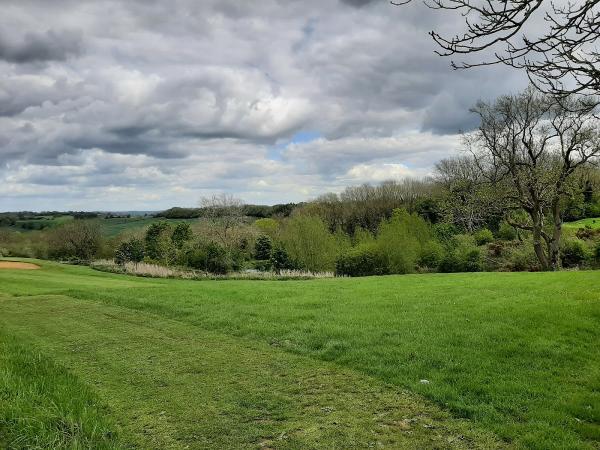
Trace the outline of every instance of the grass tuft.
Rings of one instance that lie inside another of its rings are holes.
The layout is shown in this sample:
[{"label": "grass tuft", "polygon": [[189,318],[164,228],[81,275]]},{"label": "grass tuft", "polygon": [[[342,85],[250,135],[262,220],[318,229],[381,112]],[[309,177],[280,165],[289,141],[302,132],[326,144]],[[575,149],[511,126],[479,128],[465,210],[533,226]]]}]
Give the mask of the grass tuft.
[{"label": "grass tuft", "polygon": [[0,447],[4,446],[11,449],[113,449],[122,448],[118,442],[115,431],[116,427],[107,417],[108,412],[91,390],[66,370],[43,356],[38,352],[28,349],[11,338],[0,334]]}]

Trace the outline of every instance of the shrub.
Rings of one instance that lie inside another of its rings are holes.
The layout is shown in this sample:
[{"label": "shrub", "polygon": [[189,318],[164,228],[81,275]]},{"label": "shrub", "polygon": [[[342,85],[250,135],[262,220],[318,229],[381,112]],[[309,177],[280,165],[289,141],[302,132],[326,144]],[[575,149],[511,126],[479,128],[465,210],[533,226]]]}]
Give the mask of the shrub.
[{"label": "shrub", "polygon": [[593,257],[597,265],[598,264],[600,263],[600,242],[598,242],[595,247],[593,251]]},{"label": "shrub", "polygon": [[385,256],[380,253],[378,247],[374,245],[364,244],[350,249],[339,257],[336,263],[336,274],[346,276],[358,276],[381,275],[389,273],[389,270]]},{"label": "shrub", "polygon": [[171,262],[173,249],[172,242],[172,228],[167,222],[161,221],[150,224],[148,228],[144,239],[145,245],[146,257],[154,261],[163,262],[167,264]]},{"label": "shrub", "polygon": [[497,235],[499,239],[505,240],[508,241],[515,240],[517,237],[517,232],[515,228],[507,223],[508,222],[504,221],[500,223],[500,224]]},{"label": "shrub", "polygon": [[253,264],[253,268],[257,270],[262,272],[266,271],[270,271],[272,268],[272,263],[270,259],[268,260],[255,260]]},{"label": "shrub", "polygon": [[524,245],[520,245],[511,249],[510,250],[507,257],[507,264],[506,269],[513,271],[539,271],[540,269],[539,261],[530,242]]},{"label": "shrub", "polygon": [[192,268],[216,274],[226,274],[232,269],[233,263],[225,248],[214,242],[199,242],[185,252],[185,257],[187,265]]},{"label": "shrub", "polygon": [[339,253],[339,249],[336,238],[329,230],[324,222],[318,217],[312,216],[298,215],[289,219],[281,231],[280,235],[281,243],[293,263],[299,268],[315,272],[326,271],[332,271],[335,267],[335,262]]},{"label": "shrub", "polygon": [[272,242],[270,238],[266,235],[262,235],[257,238],[255,245],[255,258],[258,260],[268,260],[271,258],[272,250]]},{"label": "shrub", "polygon": [[445,256],[445,249],[439,242],[435,241],[429,241],[422,246],[418,262],[418,265],[423,268],[433,269],[437,269],[439,267]]},{"label": "shrub", "polygon": [[470,235],[458,235],[453,237],[451,244],[447,248],[447,252],[440,265],[440,272],[476,272],[482,270],[482,262],[480,249],[476,245],[475,239]]},{"label": "shrub", "polygon": [[568,268],[578,267],[584,263],[588,255],[587,249],[585,243],[579,239],[566,239],[562,241],[561,252],[561,258],[563,267]]},{"label": "shrub", "polygon": [[453,224],[444,222],[442,223],[438,223],[433,226],[433,233],[435,237],[438,241],[442,243],[446,243],[450,242],[454,236],[458,234],[458,232],[456,228]]},{"label": "shrub", "polygon": [[595,229],[591,228],[588,224],[586,227],[578,229],[576,232],[576,237],[583,240],[593,240],[599,237],[600,237],[600,229]]},{"label": "shrub", "polygon": [[177,224],[174,229],[171,236],[171,240],[175,246],[179,249],[181,249],[185,243],[192,239],[193,235],[190,224],[183,222]]},{"label": "shrub", "polygon": [[145,253],[144,244],[141,240],[137,239],[132,239],[132,240],[121,243],[115,253],[115,263],[122,265],[128,262],[138,263],[141,262],[144,258]]},{"label": "shrub", "polygon": [[90,261],[95,258],[102,244],[102,231],[99,222],[95,220],[79,220],[72,221],[52,230],[49,236],[49,256],[54,259],[61,259],[77,261]]},{"label": "shrub", "polygon": [[493,242],[494,238],[493,234],[490,230],[486,228],[482,228],[475,233],[474,236],[475,241],[478,246],[484,245]]},{"label": "shrub", "polygon": [[278,272],[282,270],[292,270],[296,269],[295,265],[292,261],[284,247],[278,245],[273,250],[270,262],[273,269]]},{"label": "shrub", "polygon": [[421,252],[422,246],[431,239],[430,231],[428,225],[422,218],[415,214],[410,214],[404,210],[395,209],[391,219],[382,221],[380,225],[376,241],[379,254],[385,258],[389,273],[400,274],[413,272],[416,268],[417,262]]}]

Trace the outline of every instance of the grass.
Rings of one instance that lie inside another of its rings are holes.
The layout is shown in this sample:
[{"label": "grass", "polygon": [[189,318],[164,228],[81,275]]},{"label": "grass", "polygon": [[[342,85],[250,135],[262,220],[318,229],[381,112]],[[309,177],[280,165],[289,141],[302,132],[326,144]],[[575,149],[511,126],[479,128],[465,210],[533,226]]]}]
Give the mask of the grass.
[{"label": "grass", "polygon": [[155,222],[163,220],[174,224],[184,222],[192,223],[198,219],[166,219],[150,217],[135,216],[128,218],[110,218],[102,219],[101,222],[104,232],[107,236],[112,237],[116,236],[123,232],[140,229],[148,226]]},{"label": "grass", "polygon": [[0,271],[0,291],[6,295],[0,303],[0,328],[36,349],[41,349],[93,390],[110,409],[124,444],[155,448],[203,447],[226,448],[346,448],[384,445],[393,448],[428,448],[513,446],[519,448],[600,448],[600,272],[447,274],[280,282],[258,281],[196,281],[135,278],[42,262],[43,270],[32,272]]},{"label": "grass", "polygon": [[0,439],[0,447],[31,449],[37,448],[110,449],[119,448],[115,432],[116,427],[107,416],[107,409],[90,389],[67,371],[39,353],[32,351],[16,341],[15,337],[0,332]]},{"label": "grass", "polygon": [[250,271],[232,272],[225,274],[213,274],[202,271],[179,268],[172,268],[159,265],[146,263],[142,262],[138,263],[128,262],[122,265],[117,264],[112,260],[99,260],[91,263],[90,266],[94,269],[107,272],[157,278],[175,278],[193,280],[277,280],[289,280],[293,279],[300,280],[324,278],[335,278],[334,272],[314,272],[299,270],[282,270],[278,272]]},{"label": "grass", "polygon": [[564,223],[564,227],[568,229],[576,229],[589,227],[593,229],[600,229],[600,218],[587,218],[583,219],[573,222]]}]

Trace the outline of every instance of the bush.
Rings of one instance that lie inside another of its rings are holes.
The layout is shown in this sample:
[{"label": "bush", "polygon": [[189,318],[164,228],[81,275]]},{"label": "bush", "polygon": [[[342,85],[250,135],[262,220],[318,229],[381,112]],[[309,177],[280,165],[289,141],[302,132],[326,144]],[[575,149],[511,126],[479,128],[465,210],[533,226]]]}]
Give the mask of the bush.
[{"label": "bush", "polygon": [[437,269],[439,267],[445,256],[445,249],[439,242],[435,241],[429,241],[422,246],[418,262],[418,265],[423,268],[433,269]]},{"label": "bush", "polygon": [[596,264],[600,264],[600,242],[598,242],[595,247],[593,253],[593,257],[594,259]]},{"label": "bush", "polygon": [[566,239],[562,241],[561,250],[561,258],[563,267],[568,268],[580,267],[585,261],[588,255],[587,249],[585,243],[579,239]]},{"label": "bush", "polygon": [[396,274],[401,274],[414,272],[423,246],[431,240],[430,230],[426,222],[422,218],[415,214],[410,214],[404,210],[396,209],[394,211],[391,220],[383,221],[380,225],[376,241],[379,253],[385,258],[389,273]]},{"label": "bush", "polygon": [[385,256],[380,253],[378,247],[374,245],[364,244],[350,249],[338,258],[336,265],[336,275],[357,277],[358,276],[381,275],[388,274],[389,270]]},{"label": "bush", "polygon": [[130,262],[139,263],[144,259],[145,253],[144,244],[141,240],[137,239],[132,239],[132,240],[121,243],[115,253],[115,262],[120,265]]},{"label": "bush", "polygon": [[504,221],[500,223],[499,229],[497,234],[498,238],[503,240],[510,241],[515,240],[517,237],[517,232],[515,228],[507,223],[508,222]]},{"label": "bush", "polygon": [[530,242],[510,249],[507,258],[507,264],[506,269],[513,271],[540,271],[540,266],[539,261]]},{"label": "bush", "polygon": [[84,219],[84,220],[74,220],[52,230],[49,236],[49,256],[54,259],[58,259],[76,261],[90,261],[95,258],[102,244],[102,231],[99,222],[95,220]]},{"label": "bush", "polygon": [[270,262],[273,269],[278,272],[282,270],[293,270],[297,268],[289,256],[286,250],[280,245],[273,249]]},{"label": "bush", "polygon": [[280,235],[281,243],[291,260],[299,269],[303,269],[315,272],[330,271],[334,271],[336,258],[340,252],[336,237],[331,233],[325,224],[320,218],[313,216],[309,216],[297,215],[285,223]]},{"label": "bush", "polygon": [[190,224],[183,222],[177,224],[172,232],[171,239],[174,245],[179,249],[181,249],[185,243],[192,239],[193,235]]},{"label": "bush", "polygon": [[270,238],[266,235],[262,235],[257,238],[255,245],[255,259],[260,260],[268,260],[271,258],[272,250],[272,242]]},{"label": "bush", "polygon": [[225,248],[214,242],[208,242],[206,243],[200,242],[185,251],[185,261],[188,266],[197,270],[201,270],[215,274],[226,274],[232,269],[233,263]]},{"label": "bush", "polygon": [[478,246],[484,245],[493,242],[494,238],[493,234],[490,230],[486,228],[482,228],[475,233],[474,236],[475,241]]},{"label": "bush", "polygon": [[173,231],[171,226],[167,222],[161,221],[150,224],[144,237],[146,257],[151,260],[168,264],[172,262],[174,249],[173,245],[172,236]]},{"label": "bush", "polygon": [[452,224],[444,222],[445,223],[438,223],[433,226],[433,233],[437,240],[443,243],[450,242],[454,236],[458,234],[456,227]]},{"label": "bush", "polygon": [[440,265],[440,271],[448,273],[455,272],[477,272],[483,270],[480,250],[476,245],[475,239],[470,235],[457,235],[452,240],[450,244],[447,248],[447,252]]},{"label": "bush", "polygon": [[259,271],[263,272],[270,271],[272,268],[272,263],[270,259],[268,260],[255,260],[253,264],[253,268]]}]

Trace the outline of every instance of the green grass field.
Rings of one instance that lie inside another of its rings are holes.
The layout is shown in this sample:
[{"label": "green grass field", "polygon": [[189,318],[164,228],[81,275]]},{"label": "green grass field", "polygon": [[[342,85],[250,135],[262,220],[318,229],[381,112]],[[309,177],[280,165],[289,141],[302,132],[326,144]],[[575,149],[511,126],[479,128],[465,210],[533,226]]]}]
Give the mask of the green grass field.
[{"label": "green grass field", "polygon": [[42,262],[42,271],[0,270],[0,442],[15,448],[423,448],[514,448],[599,449],[600,443],[600,272],[440,274],[304,281],[192,281],[136,278],[98,272],[89,269]]},{"label": "green grass field", "polygon": [[141,229],[148,226],[157,221],[166,221],[174,224],[182,222],[186,222],[193,223],[199,219],[168,219],[138,216],[140,217],[122,218],[112,218],[102,219],[101,222],[103,228],[103,232],[109,237],[113,237],[123,232],[132,230]]},{"label": "green grass field", "polygon": [[589,227],[593,229],[600,229],[600,218],[587,218],[583,219],[573,222],[564,223],[564,227],[568,229],[576,229]]}]

